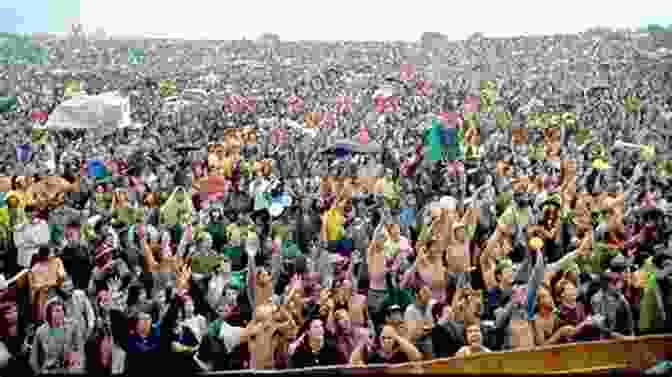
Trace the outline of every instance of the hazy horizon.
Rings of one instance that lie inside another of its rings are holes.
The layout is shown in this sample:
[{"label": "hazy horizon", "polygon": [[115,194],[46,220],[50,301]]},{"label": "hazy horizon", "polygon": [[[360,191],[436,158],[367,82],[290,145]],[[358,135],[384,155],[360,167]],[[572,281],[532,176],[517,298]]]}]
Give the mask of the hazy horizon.
[{"label": "hazy horizon", "polygon": [[109,36],[122,37],[197,40],[254,40],[264,33],[275,33],[284,41],[391,41],[417,42],[423,32],[439,32],[454,40],[464,39],[477,31],[494,38],[532,35],[575,34],[594,27],[627,28],[635,29],[648,24],[659,24],[666,26],[672,23],[672,16],[649,16],[645,14],[672,14],[672,4],[656,0],[641,0],[632,8],[604,0],[587,1],[569,0],[552,9],[530,0],[514,0],[505,3],[493,2],[479,3],[474,8],[471,2],[439,3],[426,0],[416,0],[410,3],[370,0],[366,2],[350,0],[321,4],[304,0],[277,2],[248,0],[243,2],[212,3],[204,0],[191,0],[188,4],[164,2],[153,0],[118,0],[110,3],[90,0],[25,0],[14,4],[12,8],[0,7],[0,31],[24,33],[45,33],[59,35],[69,32],[72,23],[81,22],[88,34],[101,27]]}]

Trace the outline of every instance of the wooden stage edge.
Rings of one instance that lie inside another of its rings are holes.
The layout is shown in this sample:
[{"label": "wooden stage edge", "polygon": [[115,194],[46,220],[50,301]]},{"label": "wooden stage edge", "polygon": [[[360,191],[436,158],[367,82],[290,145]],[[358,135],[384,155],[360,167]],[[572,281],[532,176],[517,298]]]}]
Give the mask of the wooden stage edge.
[{"label": "wooden stage edge", "polygon": [[385,373],[418,374],[446,374],[473,375],[477,374],[547,375],[572,374],[602,374],[614,369],[632,368],[637,369],[646,369],[655,365],[656,360],[672,359],[672,335],[651,335],[624,339],[577,343],[540,347],[532,349],[475,354],[462,358],[447,358],[418,363],[402,364],[386,368]]}]

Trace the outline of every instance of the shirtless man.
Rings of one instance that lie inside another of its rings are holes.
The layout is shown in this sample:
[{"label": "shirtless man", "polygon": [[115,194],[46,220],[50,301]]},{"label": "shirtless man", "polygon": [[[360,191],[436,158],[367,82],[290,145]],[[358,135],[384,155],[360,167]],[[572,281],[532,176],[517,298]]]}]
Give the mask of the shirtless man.
[{"label": "shirtless man", "polygon": [[256,324],[261,324],[261,330],[253,335],[249,338],[250,360],[250,367],[254,369],[272,369],[274,360],[274,345],[278,345],[278,342],[273,342],[273,337],[277,330],[284,327],[289,326],[289,323],[279,323],[274,320],[284,316],[275,317],[275,312],[279,310],[277,306],[269,303],[257,306],[255,313],[255,318],[252,322]]}]

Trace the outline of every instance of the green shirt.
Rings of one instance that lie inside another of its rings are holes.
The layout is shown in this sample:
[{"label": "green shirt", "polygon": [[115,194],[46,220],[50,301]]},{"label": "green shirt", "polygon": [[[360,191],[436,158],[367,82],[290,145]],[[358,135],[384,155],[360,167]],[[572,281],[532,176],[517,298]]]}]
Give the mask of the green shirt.
[{"label": "green shirt", "polygon": [[508,224],[517,224],[527,226],[530,224],[529,211],[522,209],[516,208],[513,206],[509,206],[504,212],[500,218],[498,222],[504,222]]}]

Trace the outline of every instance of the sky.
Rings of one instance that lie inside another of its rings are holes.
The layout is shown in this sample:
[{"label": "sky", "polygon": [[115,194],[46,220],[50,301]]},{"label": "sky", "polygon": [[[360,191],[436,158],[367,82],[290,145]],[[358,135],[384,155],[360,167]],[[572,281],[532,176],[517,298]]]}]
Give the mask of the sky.
[{"label": "sky", "polygon": [[[441,32],[451,39],[462,39],[475,32],[494,37],[534,34],[575,33],[595,26],[636,27],[652,23],[667,25],[672,23],[672,2],[660,0],[641,0],[634,2],[618,2],[602,0],[567,0],[545,4],[541,1],[522,0],[496,1],[465,1],[415,0],[411,1],[355,0],[324,1],[290,0],[230,0],[226,1],[204,0],[174,1],[140,0],[0,0],[0,31],[37,32],[45,31],[57,33],[66,32],[73,20],[81,20],[88,32],[101,26],[110,35],[124,35],[195,39],[254,39],[264,32],[274,32],[284,40],[394,40],[417,41],[425,30]],[[647,16],[666,13],[667,17]]]}]

